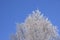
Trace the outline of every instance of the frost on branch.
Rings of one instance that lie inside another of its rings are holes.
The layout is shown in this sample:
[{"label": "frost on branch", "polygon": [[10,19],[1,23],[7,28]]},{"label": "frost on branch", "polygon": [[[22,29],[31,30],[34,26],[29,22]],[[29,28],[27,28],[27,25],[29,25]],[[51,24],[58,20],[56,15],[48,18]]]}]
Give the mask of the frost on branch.
[{"label": "frost on branch", "polygon": [[17,25],[17,30],[15,36],[16,40],[60,40],[59,33],[58,35],[57,28],[47,19],[49,18],[44,17],[42,13],[41,15],[41,12],[38,10],[36,10],[32,12],[33,13],[29,15],[26,19],[24,23],[18,24]]}]

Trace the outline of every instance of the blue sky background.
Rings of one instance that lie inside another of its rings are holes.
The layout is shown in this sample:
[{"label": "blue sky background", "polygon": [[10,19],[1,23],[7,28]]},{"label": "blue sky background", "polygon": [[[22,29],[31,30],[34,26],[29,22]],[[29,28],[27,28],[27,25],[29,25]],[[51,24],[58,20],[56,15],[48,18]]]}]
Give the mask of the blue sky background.
[{"label": "blue sky background", "polygon": [[[29,15],[28,14],[32,13],[32,11],[37,9],[37,8],[45,15],[43,16],[47,16],[52,23],[54,25],[58,26],[58,27],[60,31],[60,0],[0,0],[0,40],[10,40],[10,37],[12,33],[15,34],[16,30],[16,23],[20,23],[24,22],[25,18]],[[59,33],[60,33],[60,32],[59,31]]]}]

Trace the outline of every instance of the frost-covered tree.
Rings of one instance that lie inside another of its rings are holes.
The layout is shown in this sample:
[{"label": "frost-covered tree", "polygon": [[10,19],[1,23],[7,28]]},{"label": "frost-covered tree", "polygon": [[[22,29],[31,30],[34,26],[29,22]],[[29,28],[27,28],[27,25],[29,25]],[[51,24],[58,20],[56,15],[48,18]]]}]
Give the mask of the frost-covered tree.
[{"label": "frost-covered tree", "polygon": [[57,27],[52,24],[48,19],[49,18],[44,17],[42,13],[41,15],[41,12],[38,10],[36,10],[32,12],[33,13],[29,15],[26,19],[24,23],[18,24],[17,25],[17,29],[16,33],[12,38],[12,40],[60,40],[60,38],[58,32]]}]

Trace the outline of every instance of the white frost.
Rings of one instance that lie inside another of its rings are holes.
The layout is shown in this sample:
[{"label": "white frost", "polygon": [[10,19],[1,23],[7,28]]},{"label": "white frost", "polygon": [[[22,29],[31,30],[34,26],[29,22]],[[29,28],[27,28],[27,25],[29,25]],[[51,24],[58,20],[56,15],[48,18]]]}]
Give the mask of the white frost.
[{"label": "white frost", "polygon": [[60,37],[57,35],[59,35],[57,31],[57,28],[53,25],[52,24],[48,19],[49,18],[46,18],[42,15],[44,14],[40,14],[42,13],[38,10],[36,10],[31,13],[33,14],[31,14],[26,18],[25,22],[17,25],[17,29],[16,36],[17,40],[60,40]]}]

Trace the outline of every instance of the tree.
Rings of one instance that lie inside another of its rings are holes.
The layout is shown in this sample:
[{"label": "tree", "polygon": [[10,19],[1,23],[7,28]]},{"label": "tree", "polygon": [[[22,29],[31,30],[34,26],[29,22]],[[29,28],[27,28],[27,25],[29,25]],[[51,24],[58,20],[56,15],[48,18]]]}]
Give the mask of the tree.
[{"label": "tree", "polygon": [[57,29],[58,31],[57,27],[52,24],[48,19],[49,18],[44,17],[42,13],[41,15],[41,12],[38,10],[36,10],[32,12],[33,13],[29,15],[26,19],[24,23],[18,24],[17,25],[17,30],[15,36],[11,37],[15,40],[60,40],[60,39]]}]

